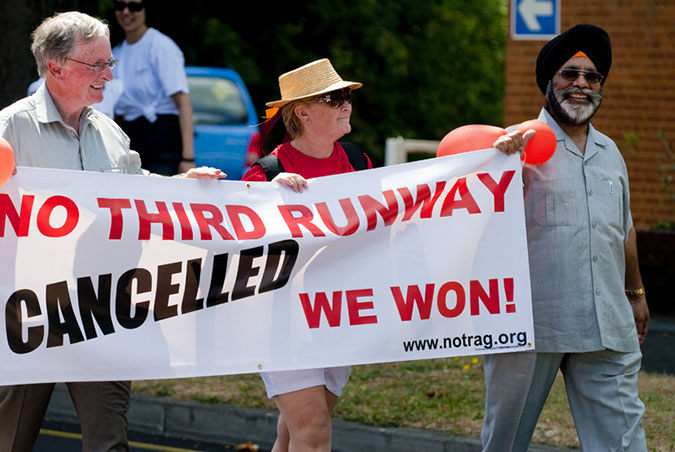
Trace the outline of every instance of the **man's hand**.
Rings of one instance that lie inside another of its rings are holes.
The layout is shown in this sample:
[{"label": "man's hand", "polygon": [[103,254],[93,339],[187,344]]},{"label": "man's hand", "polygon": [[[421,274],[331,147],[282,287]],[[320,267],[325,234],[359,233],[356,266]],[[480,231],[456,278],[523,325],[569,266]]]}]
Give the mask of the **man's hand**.
[{"label": "man's hand", "polygon": [[647,335],[649,327],[650,315],[646,300],[646,296],[643,294],[640,295],[628,296],[633,311],[639,342],[642,345]]},{"label": "man's hand", "polygon": [[187,161],[183,160],[179,163],[178,172],[181,173],[186,173],[191,169],[196,167],[195,163],[191,161]]},{"label": "man's hand", "polygon": [[227,175],[219,169],[208,167],[190,168],[186,173],[178,175],[178,177],[197,179],[215,180],[227,177]]},{"label": "man's hand", "polygon": [[301,193],[304,189],[308,188],[308,184],[306,179],[298,174],[292,173],[282,172],[277,175],[271,182],[277,182],[292,189],[297,193]]},{"label": "man's hand", "polygon": [[502,136],[495,141],[492,145],[492,147],[496,148],[508,155],[518,152],[522,152],[530,139],[534,137],[536,133],[535,129],[531,129],[522,134],[520,131],[515,131]]}]

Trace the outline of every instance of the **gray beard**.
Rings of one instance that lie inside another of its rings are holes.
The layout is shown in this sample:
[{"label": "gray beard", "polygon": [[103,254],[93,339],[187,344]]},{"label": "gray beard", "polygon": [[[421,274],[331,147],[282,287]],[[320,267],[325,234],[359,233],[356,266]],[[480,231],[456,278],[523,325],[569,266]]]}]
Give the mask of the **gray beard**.
[{"label": "gray beard", "polygon": [[[602,89],[598,92],[590,89],[582,89],[571,86],[562,90],[553,90],[551,81],[549,82],[546,95],[547,102],[550,108],[550,113],[561,122],[568,125],[579,126],[588,123],[600,107],[603,98]],[[589,103],[584,105],[579,105],[571,103],[568,98],[573,92],[582,92],[588,96]]]}]

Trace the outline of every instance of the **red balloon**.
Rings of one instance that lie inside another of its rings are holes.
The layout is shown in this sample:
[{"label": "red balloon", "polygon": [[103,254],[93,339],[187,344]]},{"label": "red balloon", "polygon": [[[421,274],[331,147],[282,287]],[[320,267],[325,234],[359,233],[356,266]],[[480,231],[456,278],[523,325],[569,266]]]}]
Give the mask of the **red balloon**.
[{"label": "red balloon", "polygon": [[544,163],[552,157],[555,151],[557,144],[557,139],[552,129],[546,124],[537,120],[531,120],[521,123],[515,129],[523,133],[533,128],[537,133],[527,144],[521,158],[526,163],[537,165]]},{"label": "red balloon", "polygon": [[13,172],[15,165],[14,153],[10,145],[4,138],[0,137],[0,186],[4,185],[11,176]]},{"label": "red balloon", "polygon": [[495,126],[474,124],[470,125],[462,126],[451,131],[443,138],[438,147],[437,152],[437,157],[491,148],[493,143],[501,136],[507,134],[507,130]]}]

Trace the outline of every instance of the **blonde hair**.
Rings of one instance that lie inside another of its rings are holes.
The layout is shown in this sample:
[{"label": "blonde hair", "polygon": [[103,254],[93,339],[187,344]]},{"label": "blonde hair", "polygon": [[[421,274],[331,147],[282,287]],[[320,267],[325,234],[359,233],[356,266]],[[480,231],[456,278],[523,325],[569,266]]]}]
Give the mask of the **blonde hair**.
[{"label": "blonde hair", "polygon": [[110,33],[107,23],[83,13],[73,11],[57,14],[44,20],[32,34],[31,50],[35,58],[39,75],[44,77],[48,72],[47,62],[51,60],[63,64],[72,52],[76,44],[80,42],[86,43],[98,37],[109,37]]},{"label": "blonde hair", "polygon": [[314,97],[292,101],[282,107],[282,118],[287,131],[293,139],[300,137],[304,132],[304,125],[295,113],[296,107],[303,105],[310,105],[315,102],[316,96]]}]

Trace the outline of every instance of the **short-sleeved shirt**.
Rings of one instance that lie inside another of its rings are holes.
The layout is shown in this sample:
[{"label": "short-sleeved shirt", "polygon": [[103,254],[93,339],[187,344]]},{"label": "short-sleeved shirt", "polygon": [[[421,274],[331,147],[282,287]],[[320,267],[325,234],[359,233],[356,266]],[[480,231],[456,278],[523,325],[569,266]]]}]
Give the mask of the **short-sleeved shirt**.
[{"label": "short-sleeved shirt", "polygon": [[[306,179],[350,172],[354,171],[344,150],[338,142],[334,143],[333,152],[330,157],[323,159],[314,158],[303,153],[292,146],[289,141],[278,146],[271,154],[276,155],[284,169],[285,172],[298,174],[302,176]],[[267,181],[264,171],[259,165],[254,165],[242,178],[243,181]],[[368,158],[368,168],[372,168],[372,164]]]},{"label": "short-sleeved shirt", "polygon": [[589,125],[585,152],[581,153],[572,141],[546,110],[542,110],[538,119],[552,127],[557,139],[556,151],[549,161],[541,165],[524,165],[523,174],[525,205],[536,344],[537,352],[586,352],[606,348],[623,352],[639,350],[632,308],[625,294],[625,245],[632,222],[629,206],[629,189],[626,165],[615,143]]},{"label": "short-sleeved shirt", "polygon": [[85,108],[80,117],[79,134],[71,127],[65,124],[52,99],[46,86],[42,85],[33,95],[20,100],[0,111],[0,135],[8,141],[14,151],[16,166],[22,166],[135,174],[143,174],[139,154],[129,149],[129,139],[116,123],[104,114],[89,107]]},{"label": "short-sleeved shirt", "polygon": [[117,102],[115,108],[115,114],[121,116],[128,121],[132,121],[144,115],[150,122],[155,122],[157,114],[178,114],[178,109],[171,96],[179,92],[189,93],[183,55],[179,47],[167,36],[153,28],[149,28],[140,40],[132,44],[124,41],[113,49],[113,56],[119,60],[113,71],[114,78],[122,80],[124,91]]}]

